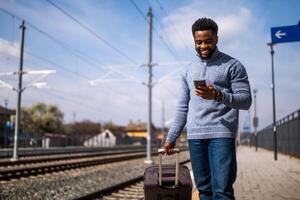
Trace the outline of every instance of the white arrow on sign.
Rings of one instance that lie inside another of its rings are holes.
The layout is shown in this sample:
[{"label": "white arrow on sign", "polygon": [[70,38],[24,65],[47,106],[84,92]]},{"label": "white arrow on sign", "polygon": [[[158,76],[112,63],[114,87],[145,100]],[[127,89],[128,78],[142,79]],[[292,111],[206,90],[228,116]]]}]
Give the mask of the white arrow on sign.
[{"label": "white arrow on sign", "polygon": [[280,39],[281,39],[281,36],[285,36],[287,34],[283,32],[280,31],[282,30],[278,30],[275,34],[276,37]]}]

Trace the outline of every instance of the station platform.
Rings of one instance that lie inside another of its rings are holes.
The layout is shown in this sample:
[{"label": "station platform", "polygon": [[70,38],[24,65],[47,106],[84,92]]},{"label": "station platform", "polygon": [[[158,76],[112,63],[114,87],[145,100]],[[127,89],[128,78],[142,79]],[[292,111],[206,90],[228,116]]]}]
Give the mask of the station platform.
[{"label": "station platform", "polygon": [[[278,153],[278,161],[274,161],[274,152],[258,148],[256,153],[254,147],[250,148],[247,146],[240,146],[237,150],[237,156],[238,168],[237,179],[234,186],[236,200],[300,200],[300,159]],[[192,200],[198,200],[198,191],[194,189]]]}]

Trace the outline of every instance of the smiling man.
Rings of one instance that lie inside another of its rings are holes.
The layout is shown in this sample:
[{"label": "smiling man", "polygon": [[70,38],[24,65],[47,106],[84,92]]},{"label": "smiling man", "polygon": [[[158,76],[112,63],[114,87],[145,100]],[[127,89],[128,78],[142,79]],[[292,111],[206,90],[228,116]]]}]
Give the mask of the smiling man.
[{"label": "smiling man", "polygon": [[186,68],[182,74],[180,96],[174,120],[170,128],[164,147],[166,154],[171,155],[175,146],[176,140],[180,135],[185,125],[187,126],[188,141],[191,160],[196,185],[199,191],[199,196],[201,200],[234,200],[233,184],[236,178],[237,169],[235,143],[235,137],[238,127],[238,117],[239,109],[249,109],[252,101],[250,88],[247,74],[243,65],[237,60],[219,51],[217,46],[218,40],[218,26],[212,19],[202,18],[196,21],[192,26],[192,30],[197,56],[196,60],[193,64]]}]

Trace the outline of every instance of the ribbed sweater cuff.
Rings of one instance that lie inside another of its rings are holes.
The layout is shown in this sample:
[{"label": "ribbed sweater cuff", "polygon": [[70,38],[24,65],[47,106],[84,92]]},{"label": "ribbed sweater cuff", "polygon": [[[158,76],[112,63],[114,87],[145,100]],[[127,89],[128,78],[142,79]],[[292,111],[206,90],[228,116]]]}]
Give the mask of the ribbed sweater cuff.
[{"label": "ribbed sweater cuff", "polygon": [[172,143],[172,144],[176,142],[177,136],[175,133],[168,133],[168,135],[166,139],[166,142],[171,143]]}]

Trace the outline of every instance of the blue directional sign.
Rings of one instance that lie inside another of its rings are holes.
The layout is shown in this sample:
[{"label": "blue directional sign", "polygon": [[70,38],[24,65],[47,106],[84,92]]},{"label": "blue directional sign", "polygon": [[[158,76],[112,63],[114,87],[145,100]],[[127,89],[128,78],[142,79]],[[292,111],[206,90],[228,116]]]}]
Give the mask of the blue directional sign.
[{"label": "blue directional sign", "polygon": [[300,25],[295,25],[291,26],[275,27],[271,28],[271,33],[272,43],[280,43],[291,42],[300,41]]}]

